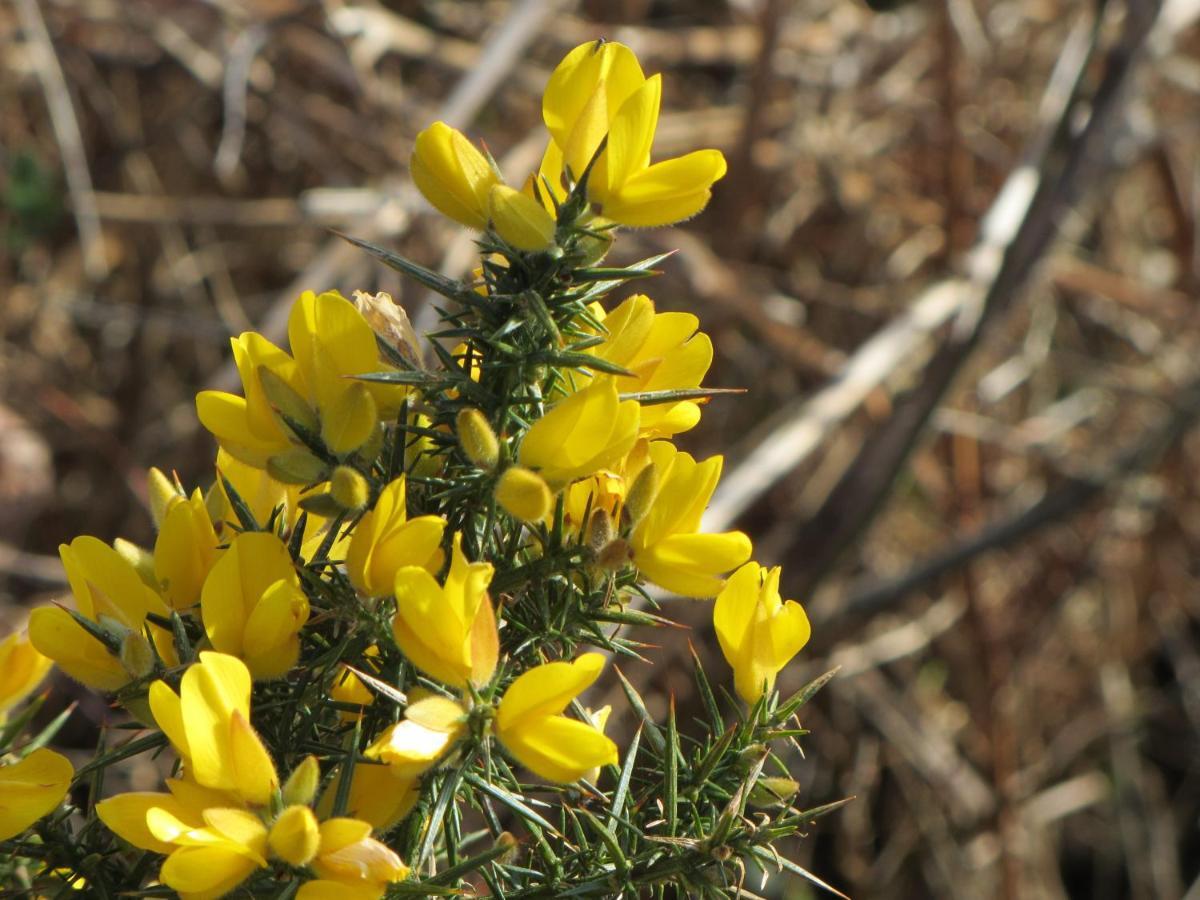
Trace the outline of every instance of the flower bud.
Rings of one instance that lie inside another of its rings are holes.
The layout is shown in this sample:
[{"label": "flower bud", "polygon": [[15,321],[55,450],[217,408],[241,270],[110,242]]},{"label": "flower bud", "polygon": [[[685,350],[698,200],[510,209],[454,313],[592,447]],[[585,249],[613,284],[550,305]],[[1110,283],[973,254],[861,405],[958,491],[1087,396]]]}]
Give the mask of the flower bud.
[{"label": "flower bud", "polygon": [[495,500],[511,515],[521,521],[530,522],[540,521],[549,513],[553,496],[548,486],[542,478],[530,470],[519,466],[513,466],[506,470],[500,478],[495,488]]},{"label": "flower bud", "polygon": [[547,250],[554,242],[556,223],[543,206],[531,197],[504,184],[497,184],[491,187],[489,198],[491,219],[494,230],[507,242],[518,249],[528,251]]},{"label": "flower bud", "polygon": [[610,542],[601,549],[597,555],[596,562],[599,567],[605,570],[615,572],[625,567],[629,562],[632,556],[632,551],[628,543],[621,538]]},{"label": "flower bud", "polygon": [[492,470],[496,465],[499,455],[499,443],[496,435],[485,417],[479,410],[472,408],[464,408],[456,416],[456,428],[460,443],[464,453],[470,461],[481,469]]},{"label": "flower bud", "polygon": [[625,514],[629,517],[630,524],[635,525],[645,516],[653,504],[659,489],[657,468],[654,463],[650,461],[636,476],[626,496],[624,507]]},{"label": "flower bud", "polygon": [[122,558],[132,565],[143,582],[152,588],[157,589],[158,583],[155,575],[154,556],[151,552],[123,538],[118,538],[113,541],[113,547]]},{"label": "flower bud", "polygon": [[330,493],[333,499],[342,510],[353,511],[361,509],[366,506],[370,498],[370,485],[364,476],[352,467],[343,465],[334,469],[330,481]]},{"label": "flower bud", "polygon": [[586,538],[589,546],[597,555],[609,544],[613,536],[613,530],[611,518],[604,509],[594,509],[591,514],[586,533]]},{"label": "flower bud", "polygon": [[795,780],[784,777],[764,777],[759,779],[751,790],[747,801],[755,807],[766,808],[786,805],[799,789],[799,784]]},{"label": "flower bud", "polygon": [[306,450],[299,448],[293,448],[270,457],[267,462],[267,472],[272,478],[285,484],[294,484],[305,485],[318,483],[328,478],[328,469],[324,462]]},{"label": "flower bud", "polygon": [[287,807],[272,826],[268,835],[269,846],[276,856],[293,866],[303,866],[309,863],[316,855],[320,842],[319,828],[315,815],[307,805],[292,805]]},{"label": "flower bud", "polygon": [[153,648],[144,636],[136,632],[130,631],[123,638],[120,645],[119,658],[121,664],[131,678],[136,679],[147,676],[154,671],[156,662]]},{"label": "flower bud", "polygon": [[289,806],[297,805],[306,806],[312,802],[316,794],[320,779],[319,765],[315,756],[309,755],[294,769],[282,788],[282,798],[284,803]]},{"label": "flower bud", "polygon": [[170,506],[175,500],[183,498],[183,494],[174,480],[168,477],[159,469],[155,467],[149,470],[147,480],[148,500],[153,520],[156,527],[160,526]]}]

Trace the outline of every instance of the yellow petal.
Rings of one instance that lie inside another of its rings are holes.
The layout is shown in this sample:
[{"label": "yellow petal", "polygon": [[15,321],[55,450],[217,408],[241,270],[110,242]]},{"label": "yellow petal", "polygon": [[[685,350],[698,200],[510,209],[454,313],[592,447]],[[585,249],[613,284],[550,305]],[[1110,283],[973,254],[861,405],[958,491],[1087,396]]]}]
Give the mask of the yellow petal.
[{"label": "yellow petal", "polygon": [[308,620],[309,604],[306,596],[298,587],[285,581],[279,581],[268,587],[252,611],[245,627],[246,661],[253,677],[257,679],[281,678],[295,665],[300,653],[299,631]]},{"label": "yellow petal", "polygon": [[682,221],[695,215],[705,207],[711,195],[711,185],[725,175],[726,167],[723,155],[718,150],[702,150],[655,164],[632,175],[617,189],[604,199],[600,214],[620,224],[636,227],[656,227]]},{"label": "yellow petal", "polygon": [[618,758],[616,745],[598,729],[589,724],[557,715],[536,719],[524,719],[518,728],[502,732],[501,739],[506,749],[524,766],[546,780],[556,782],[574,782],[599,765],[615,764]]},{"label": "yellow petal", "polygon": [[488,190],[500,180],[487,160],[460,132],[439,121],[417,135],[411,160],[411,174],[415,184],[431,205],[450,218],[466,226],[480,230],[487,226]]},{"label": "yellow petal", "polygon": [[610,122],[627,98],[645,82],[645,77],[635,56],[629,48],[619,43],[591,41],[574,48],[558,65],[547,84],[543,97],[543,118],[555,142],[564,152],[565,162],[571,169],[575,178],[579,178],[609,128]]},{"label": "yellow petal", "polygon": [[167,793],[132,792],[118,795],[99,802],[96,807],[97,814],[107,827],[127,842],[138,848],[164,854],[170,853],[176,848],[172,843],[159,839],[150,830],[147,824],[147,815],[151,809],[161,808],[177,819],[185,821],[191,820],[191,827],[200,827],[203,823],[172,795]]},{"label": "yellow petal", "polygon": [[181,708],[195,779],[200,785],[220,790],[236,790],[238,785],[231,763],[233,759],[230,723],[236,713],[245,721],[249,717],[251,677],[244,663],[234,657],[219,653],[207,652],[200,655],[200,662],[188,668],[181,681]]},{"label": "yellow petal", "polygon": [[580,694],[597,679],[604,665],[604,657],[598,653],[585,653],[572,662],[555,662],[539,665],[523,673],[509,686],[499,704],[496,719],[496,728],[502,739],[504,733],[520,727],[523,722],[561,713],[570,701]]},{"label": "yellow petal", "polygon": [[4,718],[4,714],[23,700],[36,689],[53,665],[53,660],[42,654],[34,647],[27,632],[15,632],[0,642],[0,723]]},{"label": "yellow petal", "polygon": [[520,250],[537,251],[546,249],[554,243],[556,223],[553,217],[534,199],[505,185],[496,184],[492,187],[490,195],[490,219],[497,234],[510,244]]},{"label": "yellow petal", "polygon": [[191,757],[180,697],[164,682],[160,680],[151,684],[148,694],[150,708],[156,724],[172,743],[182,758],[187,759]]},{"label": "yellow petal", "polygon": [[450,606],[442,589],[425,569],[418,567],[404,567],[397,573],[395,587],[397,610],[393,620],[393,636],[398,646],[413,664],[431,677],[455,687],[465,687],[471,675],[467,624],[460,620],[461,612]]},{"label": "yellow petal", "polygon": [[65,797],[74,773],[71,763],[61,754],[42,748],[33,751],[21,761],[0,767],[0,840],[6,840],[19,834],[35,822],[55,809]]},{"label": "yellow petal", "polygon": [[243,715],[235,710],[230,721],[230,746],[231,754],[227,764],[233,771],[235,783],[234,790],[239,796],[252,805],[265,806],[278,786],[278,779],[274,765],[260,738]]},{"label": "yellow petal", "polygon": [[719,576],[746,561],[752,552],[752,546],[748,537],[739,531],[716,534],[675,534],[647,548],[634,550],[634,562],[646,579],[667,590],[684,597],[703,598],[715,596],[725,584],[724,580]]},{"label": "yellow petal", "polygon": [[102,644],[80,626],[65,610],[55,607],[43,607],[33,610],[29,623],[30,639],[39,652],[54,660],[68,675],[86,685],[101,691],[116,691],[130,681],[129,676],[116,658],[109,653]]},{"label": "yellow petal", "polygon": [[661,76],[655,75],[645,81],[620,107],[612,122],[606,151],[607,159],[607,185],[589,182],[589,195],[602,203],[614,191],[619,190],[630,177],[649,166],[650,154],[657,123],[661,98]]},{"label": "yellow petal", "polygon": [[268,839],[271,850],[279,857],[290,864],[296,866],[306,865],[316,855],[320,840],[318,823],[311,809],[302,805],[293,805],[284,810],[271,828]]},{"label": "yellow petal", "polygon": [[259,866],[254,860],[225,846],[185,847],[175,850],[163,864],[159,877],[163,884],[176,890],[187,900],[214,900],[234,889],[253,873]]},{"label": "yellow petal", "polygon": [[629,451],[636,442],[640,409],[635,401],[620,401],[614,380],[603,379],[557,403],[531,427],[522,440],[517,458],[522,466],[540,471],[541,475],[553,488],[617,464]]},{"label": "yellow petal", "polygon": [[173,609],[183,611],[193,606],[200,601],[201,588],[218,555],[218,541],[201,494],[197,491],[191,498],[175,502],[164,516],[154,547],[154,573],[164,596]]},{"label": "yellow petal", "polygon": [[281,432],[273,439],[259,437],[254,434],[249,423],[247,403],[244,398],[227,393],[209,390],[199,392],[196,397],[196,410],[199,421],[214,437],[224,451],[244,464],[258,468],[264,468],[269,457],[287,448],[290,444]]}]

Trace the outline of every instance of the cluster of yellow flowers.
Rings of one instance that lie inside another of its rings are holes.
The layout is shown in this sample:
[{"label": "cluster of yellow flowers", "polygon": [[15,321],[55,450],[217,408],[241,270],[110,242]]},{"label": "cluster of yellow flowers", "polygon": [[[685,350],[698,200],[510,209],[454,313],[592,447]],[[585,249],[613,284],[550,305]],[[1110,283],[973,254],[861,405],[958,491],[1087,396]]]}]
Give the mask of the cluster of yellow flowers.
[{"label": "cluster of yellow flowers", "polygon": [[[0,709],[33,691],[52,659],[73,679],[115,696],[135,717],[164,734],[182,765],[163,793],[126,793],[98,802],[98,818],[133,847],[165,855],[158,880],[191,900],[220,897],[265,868],[303,879],[297,898],[378,897],[410,872],[397,854],[371,835],[392,828],[414,807],[431,772],[498,747],[549,783],[591,779],[619,753],[602,729],[608,711],[567,710],[602,674],[603,654],[574,651],[587,634],[552,640],[521,621],[527,606],[547,606],[543,589],[590,598],[602,583],[600,607],[620,609],[641,582],[684,597],[715,598],[712,621],[739,695],[752,706],[773,689],[776,675],[809,639],[802,606],[779,596],[780,571],[751,563],[752,544],[743,533],[702,534],[699,523],[722,470],[721,456],[698,461],[671,441],[699,422],[713,346],[690,313],[660,312],[640,293],[605,311],[599,299],[622,280],[598,263],[618,226],[664,225],[700,212],[726,165],[716,149],[650,163],[662,87],[620,43],[587,43],[570,52],[551,77],[542,106],[550,140],[540,166],[519,191],[506,185],[492,162],[458,131],[438,122],[417,136],[412,177],[433,207],[483,234],[484,266],[454,297],[491,327],[485,341],[453,315],[444,338],[463,339],[452,351],[434,341],[441,368],[427,368],[406,320],[386,295],[303,294],[290,312],[287,352],[253,332],[232,341],[243,393],[201,392],[197,415],[219,444],[216,482],[205,494],[152,469],[149,494],[158,537],[151,548],[83,536],[60,548],[75,605],[35,609],[28,633],[0,644]],[[252,726],[252,699],[301,680],[321,687],[338,712],[324,727],[348,742],[349,763],[333,752],[303,756]],[[18,833],[61,802],[71,777],[69,762],[38,749],[0,771],[0,838]],[[381,696],[395,704],[394,715],[367,714]],[[276,765],[285,757],[299,760],[282,783]]]}]

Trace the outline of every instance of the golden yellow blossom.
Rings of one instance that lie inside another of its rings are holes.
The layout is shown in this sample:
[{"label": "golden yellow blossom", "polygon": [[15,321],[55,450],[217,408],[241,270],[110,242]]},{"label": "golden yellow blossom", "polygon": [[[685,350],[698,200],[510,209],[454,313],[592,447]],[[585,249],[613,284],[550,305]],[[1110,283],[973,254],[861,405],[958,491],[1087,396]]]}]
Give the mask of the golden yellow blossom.
[{"label": "golden yellow blossom", "polygon": [[544,416],[533,424],[523,438],[518,455],[520,465],[537,471],[552,488],[560,488],[576,480],[613,466],[625,457],[637,440],[640,410],[636,400],[621,401],[615,384],[610,378],[600,380],[556,403]]},{"label": "golden yellow blossom", "polygon": [[440,547],[446,522],[438,516],[422,516],[409,520],[407,516],[406,481],[403,475],[384,487],[374,507],[364,515],[355,526],[346,551],[347,572],[355,589],[364,596],[380,596],[393,592],[397,572],[406,566],[418,566],[435,572],[442,565],[443,557]]},{"label": "golden yellow blossom", "polygon": [[603,667],[604,657],[597,653],[586,653],[572,662],[553,662],[537,666],[520,675],[507,689],[498,706],[495,721],[496,736],[513,757],[536,774],[551,782],[573,782],[597,766],[617,763],[616,745],[592,724],[565,717],[562,713],[569,703],[597,679]]},{"label": "golden yellow blossom", "polygon": [[247,532],[236,537],[213,569],[202,588],[201,607],[206,632],[215,650],[244,660],[255,679],[281,678],[295,663],[300,651],[299,632],[309,617],[309,605],[287,547],[273,533]]},{"label": "golden yellow blossom", "polygon": [[469,684],[482,685],[489,680],[496,666],[498,651],[495,617],[487,591],[494,569],[490,563],[468,561],[461,548],[461,534],[455,534],[450,567],[442,586],[424,567],[408,566],[397,571],[395,582],[396,612],[393,622],[393,632],[397,645],[417,668],[448,685],[461,688]]},{"label": "golden yellow blossom", "polygon": [[414,183],[429,202],[444,215],[466,226],[479,230],[486,228],[488,220],[490,189],[501,182],[500,177],[486,158],[458,131],[439,120],[418,134],[411,160],[411,173]]},{"label": "golden yellow blossom", "polygon": [[734,671],[736,690],[747,703],[754,703],[764,691],[772,689],[777,674],[807,642],[811,633],[809,621],[801,605],[792,600],[782,601],[779,593],[780,567],[764,569],[754,562],[749,562],[732,575],[716,599],[713,610],[713,622],[723,654]]},{"label": "golden yellow blossom", "polygon": [[[29,638],[39,652],[55,661],[68,675],[89,686],[104,691],[114,691],[148,672],[144,664],[152,663],[155,650],[168,666],[177,662],[170,634],[165,630],[147,622],[147,613],[169,616],[169,609],[159,595],[144,583],[135,568],[113,548],[94,537],[80,536],[59,550],[79,615],[93,623],[111,639],[109,646],[85,629],[64,608],[45,607],[34,610],[29,621]],[[147,630],[155,643],[152,651],[146,637]],[[137,666],[129,668],[136,659]]]},{"label": "golden yellow blossom", "polygon": [[667,441],[653,441],[649,446],[650,462],[655,468],[658,490],[648,510],[632,531],[630,539],[635,565],[648,580],[679,595],[698,598],[715,596],[725,584],[720,575],[747,561],[752,550],[749,538],[740,531],[711,534],[700,533],[701,518],[719,479],[723,458],[717,455],[698,464],[689,454],[679,451]]}]

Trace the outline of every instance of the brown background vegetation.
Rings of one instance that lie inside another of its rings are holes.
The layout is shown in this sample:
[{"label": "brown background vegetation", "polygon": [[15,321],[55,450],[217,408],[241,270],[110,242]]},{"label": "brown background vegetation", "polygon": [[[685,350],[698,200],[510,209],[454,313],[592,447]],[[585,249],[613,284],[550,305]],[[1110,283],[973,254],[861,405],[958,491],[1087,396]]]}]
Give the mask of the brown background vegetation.
[{"label": "brown background vegetation", "polygon": [[[618,2],[440,2],[436,0],[12,0],[0,7],[0,607],[11,625],[25,608],[63,593],[54,547],[78,533],[148,540],[144,468],[173,466],[189,485],[209,480],[213,446],[196,422],[191,399],[200,386],[230,386],[228,337],[250,327],[278,332],[280,315],[301,287],[390,290],[420,325],[431,323],[427,297],[328,233],[331,227],[384,242],[425,264],[459,275],[471,261],[471,238],[429,212],[405,180],[414,135],[440,117],[481,138],[517,181],[541,154],[540,91],[555,62],[574,44],[601,35],[629,43],[666,80],[658,155],[716,145],[732,164],[707,213],[680,228],[625,234],[623,261],[681,247],[649,290],[662,308],[695,310],[718,350],[709,384],[751,388],[746,397],[714,400],[686,448],[726,454],[727,480],[712,515],[752,533],[760,562],[778,564],[815,621],[814,639],[782,683],[789,689],[837,664],[843,669],[807,714],[801,805],[857,797],[789,851],[798,862],[855,897],[1200,897],[1199,437],[1190,430],[1200,409],[1197,212],[1200,201],[1200,38],[1190,0],[1169,3],[1147,35],[1155,4],[1056,0],[916,0],[892,12],[874,12],[857,0],[622,0]],[[687,670],[662,659],[644,683],[655,704],[691,696]],[[674,606],[714,666],[706,605]],[[105,707],[93,699],[82,708],[67,738],[88,747]],[[762,892],[800,897],[803,888],[777,879]],[[685,652],[683,640],[650,633],[670,653]],[[1022,184],[1042,185],[1030,207]]]}]

